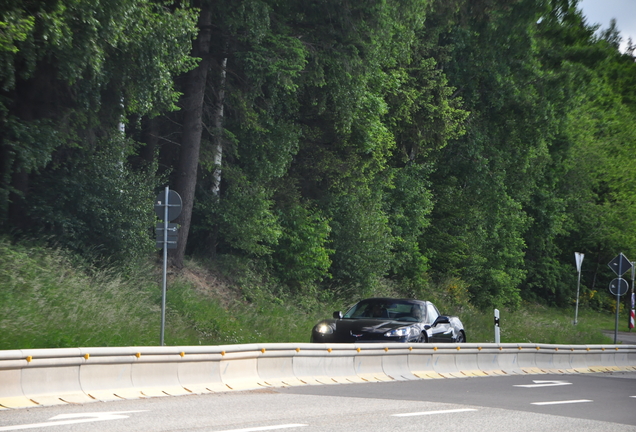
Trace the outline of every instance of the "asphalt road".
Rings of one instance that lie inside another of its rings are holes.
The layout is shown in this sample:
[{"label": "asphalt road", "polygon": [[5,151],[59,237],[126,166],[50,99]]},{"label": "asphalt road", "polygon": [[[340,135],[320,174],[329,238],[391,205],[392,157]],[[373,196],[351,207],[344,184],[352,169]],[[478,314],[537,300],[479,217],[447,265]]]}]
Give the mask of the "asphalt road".
[{"label": "asphalt road", "polygon": [[412,381],[381,383],[294,387],[288,388],[177,397],[168,397],[0,411],[0,432],[18,430],[88,432],[125,431],[166,432],[189,431],[222,432],[244,432],[278,430],[310,432],[344,430],[349,432],[420,431],[495,431],[518,432],[556,430],[563,431],[636,431],[636,374],[617,373],[613,374],[534,375]]},{"label": "asphalt road", "polygon": [[[617,343],[627,344],[632,345],[636,345],[636,330],[631,332],[619,331],[617,335]],[[613,331],[604,331],[602,332],[613,340],[615,332]]]},{"label": "asphalt road", "polygon": [[358,385],[292,388],[280,390],[286,393],[324,395],[322,396],[385,398],[393,400],[415,400],[458,404],[475,407],[503,409],[614,423],[634,426],[632,430],[636,430],[636,373],[615,373],[611,374],[572,374],[532,375],[458,379],[380,383],[376,385],[367,385],[362,396]]}]

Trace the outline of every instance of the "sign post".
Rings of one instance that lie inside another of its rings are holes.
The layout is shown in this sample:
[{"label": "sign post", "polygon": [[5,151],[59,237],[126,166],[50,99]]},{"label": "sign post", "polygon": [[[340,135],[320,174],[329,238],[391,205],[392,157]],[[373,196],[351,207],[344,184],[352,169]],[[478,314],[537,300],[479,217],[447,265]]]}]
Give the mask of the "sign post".
[{"label": "sign post", "polygon": [[634,290],[634,285],[636,273],[636,262],[632,262],[631,274],[632,278],[631,297],[631,308],[628,326],[630,332],[635,327],[636,313],[635,315],[636,303],[636,296]]},{"label": "sign post", "polygon": [[181,198],[177,192],[170,190],[167,185],[164,192],[158,194],[155,200],[154,209],[159,219],[164,221],[157,224],[157,247],[163,249],[163,270],[162,293],[161,323],[160,340],[160,346],[164,345],[165,314],[166,306],[167,278],[167,250],[170,248],[176,248],[177,240],[177,232],[178,228],[176,224],[170,224],[169,221],[177,218],[181,212],[182,206],[182,202]]},{"label": "sign post", "polygon": [[614,344],[617,343],[619,319],[620,301],[620,297],[628,292],[629,285],[626,280],[621,278],[622,275],[633,267],[632,263],[628,260],[622,252],[614,258],[608,265],[615,273],[618,277],[611,282],[609,287],[611,294],[616,295],[616,312],[615,325]]},{"label": "sign post", "polygon": [[578,276],[577,285],[577,290],[576,303],[575,314],[574,325],[577,325],[578,319],[579,296],[580,291],[581,269],[582,263],[584,258],[584,254],[579,252],[575,252],[575,258],[577,269]]}]

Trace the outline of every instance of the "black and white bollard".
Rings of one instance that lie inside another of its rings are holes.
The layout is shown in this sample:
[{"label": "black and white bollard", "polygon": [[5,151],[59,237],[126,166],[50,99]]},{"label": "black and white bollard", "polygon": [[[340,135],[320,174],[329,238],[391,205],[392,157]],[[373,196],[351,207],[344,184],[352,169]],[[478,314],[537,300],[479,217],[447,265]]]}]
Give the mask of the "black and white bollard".
[{"label": "black and white bollard", "polygon": [[495,308],[494,312],[494,316],[495,334],[495,342],[496,344],[500,344],[500,317],[499,310]]}]

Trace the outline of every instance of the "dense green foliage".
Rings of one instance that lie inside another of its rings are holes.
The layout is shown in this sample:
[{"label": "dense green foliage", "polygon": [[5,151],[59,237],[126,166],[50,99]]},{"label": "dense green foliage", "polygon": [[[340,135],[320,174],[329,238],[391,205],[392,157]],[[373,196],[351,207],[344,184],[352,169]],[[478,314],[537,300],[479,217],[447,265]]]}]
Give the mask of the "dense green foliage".
[{"label": "dense green foliage", "polygon": [[3,1],[0,11],[0,20],[12,30],[2,33],[4,49],[0,53],[2,60],[0,106],[0,197],[1,225],[4,231],[25,235],[45,236],[55,242],[83,252],[96,252],[103,257],[118,259],[123,262],[143,257],[152,251],[153,243],[149,236],[154,220],[150,208],[158,182],[155,163],[134,163],[141,145],[125,136],[121,129],[127,117],[151,116],[174,108],[179,96],[173,85],[174,76],[192,67],[195,60],[189,57],[191,36],[195,33],[195,16],[193,12],[146,0],[118,0],[110,2],[96,2],[89,0],[55,1],[34,1]]},{"label": "dense green foliage", "polygon": [[[274,281],[278,297],[308,293],[317,298],[361,297],[393,285],[403,294],[426,294],[451,279],[467,289],[462,294],[476,306],[518,307],[524,299],[559,306],[571,306],[575,292],[574,251],[584,252],[583,291],[585,298],[599,297],[598,307],[609,307],[604,295],[612,275],[606,265],[619,251],[636,258],[636,160],[630,156],[636,149],[636,65],[632,50],[619,53],[615,26],[596,36],[573,0],[326,0],[319,2],[292,0],[196,0],[185,5],[155,0],[117,0],[99,4],[88,0],[7,1],[0,8],[0,229],[13,239],[38,237],[97,259],[132,265],[154,253],[152,197],[167,184],[185,184],[195,189],[191,216],[181,226],[188,253],[212,262],[225,259],[252,260]],[[184,138],[193,120],[201,130],[200,141]],[[198,173],[179,169],[186,158],[198,165]],[[201,110],[191,110],[195,94],[201,94]]]}]

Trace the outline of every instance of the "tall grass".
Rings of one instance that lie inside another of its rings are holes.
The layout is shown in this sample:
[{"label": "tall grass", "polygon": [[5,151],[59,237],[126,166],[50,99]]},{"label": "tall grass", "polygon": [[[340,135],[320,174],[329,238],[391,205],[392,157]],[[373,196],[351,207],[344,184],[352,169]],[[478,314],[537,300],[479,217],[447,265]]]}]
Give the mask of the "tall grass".
[{"label": "tall grass", "polygon": [[[614,329],[614,315],[607,312],[600,312],[584,308],[580,309],[577,325],[573,325],[574,317],[574,308],[568,309],[555,308],[531,303],[523,303],[520,308],[500,308],[500,342],[505,343],[585,344],[600,344],[614,342],[611,338],[604,335],[602,330]],[[494,309],[485,310],[475,308],[469,301],[467,283],[455,278],[449,278],[432,287],[428,287],[422,292],[417,292],[416,296],[433,301],[444,314],[459,316],[466,329],[468,342],[495,342],[494,317]],[[627,323],[627,315],[620,321]]]},{"label": "tall grass", "polygon": [[[522,308],[517,310],[500,310],[500,337],[502,343],[536,343],[559,344],[602,344],[613,343],[612,339],[602,333],[602,329],[612,329],[614,325],[613,319],[606,313],[583,311],[579,316],[577,325],[573,324],[574,312],[569,310],[549,308],[534,304],[524,304]],[[468,342],[494,342],[494,311],[484,311],[472,310],[461,316],[469,336]]]},{"label": "tall grass", "polygon": [[150,329],[156,325],[155,305],[151,302],[148,290],[138,285],[134,277],[124,281],[113,271],[84,268],[72,263],[70,258],[61,251],[21,245],[11,245],[3,240],[0,244],[0,349],[101,345],[142,344],[150,343],[148,336]]},{"label": "tall grass", "polygon": [[[230,257],[223,257],[220,262],[202,264],[207,268],[213,267],[227,279],[232,281],[237,296],[223,302],[213,295],[199,292],[192,284],[178,278],[171,282],[167,298],[168,305],[171,311],[191,323],[195,332],[185,341],[182,336],[175,335],[174,343],[211,344],[309,342],[311,329],[316,322],[324,317],[324,310],[338,307],[340,303],[324,296],[316,296],[314,292],[290,295],[281,291],[275,281],[267,280],[266,274],[251,266],[249,262],[239,261]],[[191,267],[201,266],[202,263],[187,261],[187,265]]]},{"label": "tall grass", "polygon": [[[102,270],[62,251],[37,246],[15,245],[0,239],[0,349],[48,348],[61,347],[158,345],[160,330],[161,276],[155,263],[128,266],[124,275],[112,266]],[[187,262],[188,267],[220,275],[232,295],[221,297],[215,292],[203,289],[179,274],[172,276],[168,285],[165,341],[167,345],[211,345],[245,343],[290,342],[308,342],[313,325],[336,310],[343,310],[358,298],[339,297],[331,292],[309,287],[292,295],[281,289],[279,284],[251,262],[227,257],[213,262]],[[516,311],[501,310],[501,341],[570,344],[610,343],[612,339],[602,335],[601,329],[613,330],[614,315],[582,309],[579,315],[579,324],[574,327],[572,311],[555,309],[529,304]],[[435,287],[399,287],[386,282],[368,295],[413,297],[435,301],[442,313],[459,315],[465,325],[469,342],[493,342],[494,336],[492,311],[478,310],[471,305],[462,282],[450,279]]]}]

